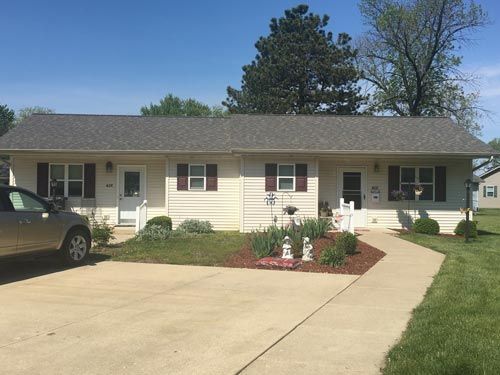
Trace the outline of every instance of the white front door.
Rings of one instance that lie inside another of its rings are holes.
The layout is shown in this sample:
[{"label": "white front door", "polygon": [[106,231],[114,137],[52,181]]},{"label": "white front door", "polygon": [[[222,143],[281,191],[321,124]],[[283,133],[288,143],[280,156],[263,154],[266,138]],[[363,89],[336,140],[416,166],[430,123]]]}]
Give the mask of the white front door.
[{"label": "white front door", "polygon": [[119,181],[118,188],[118,224],[135,224],[136,220],[136,209],[146,198],[146,192],[145,175],[146,169],[142,166],[118,166]]},{"label": "white front door", "polygon": [[337,198],[344,198],[346,203],[354,201],[355,210],[354,213],[354,224],[355,228],[360,227],[366,227],[367,223],[366,191],[366,168],[360,167],[343,167],[338,169],[338,191]]}]

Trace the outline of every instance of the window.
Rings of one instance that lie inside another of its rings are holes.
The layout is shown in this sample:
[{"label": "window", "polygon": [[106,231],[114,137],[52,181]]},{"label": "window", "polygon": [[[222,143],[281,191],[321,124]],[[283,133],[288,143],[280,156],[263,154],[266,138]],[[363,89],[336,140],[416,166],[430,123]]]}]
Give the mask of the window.
[{"label": "window", "polygon": [[205,190],[206,186],[206,170],[205,165],[201,164],[189,164],[189,190]]},{"label": "window", "polygon": [[[50,195],[54,194],[59,196],[74,197],[83,197],[83,182],[84,178],[83,173],[83,164],[50,164],[50,170],[49,189]],[[54,192],[51,191],[50,186],[50,180],[55,179],[57,180],[57,185]]]},{"label": "window", "polygon": [[[408,200],[434,201],[434,167],[401,167],[400,180],[400,189],[405,192]],[[416,196],[415,191],[415,185],[418,184],[423,188],[423,190],[420,196]]]},{"label": "window", "polygon": [[495,193],[494,195],[495,190],[495,186],[486,186],[486,197],[494,197]]},{"label": "window", "polygon": [[22,191],[9,191],[8,195],[13,207],[14,207],[15,211],[22,212],[46,212],[48,208],[46,204],[27,193]]},{"label": "window", "polygon": [[295,164],[278,164],[278,191],[295,191]]}]

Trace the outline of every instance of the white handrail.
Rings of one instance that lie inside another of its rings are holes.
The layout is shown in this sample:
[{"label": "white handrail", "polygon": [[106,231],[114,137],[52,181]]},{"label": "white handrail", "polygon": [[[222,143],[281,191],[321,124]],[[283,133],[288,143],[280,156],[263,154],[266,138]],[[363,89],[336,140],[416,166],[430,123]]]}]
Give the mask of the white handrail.
[{"label": "white handrail", "polygon": [[140,205],[136,207],[136,221],[135,230],[136,234],[138,232],[145,227],[147,219],[147,200],[144,200]]},{"label": "white handrail", "polygon": [[349,204],[345,203],[344,198],[340,198],[340,212],[341,218],[340,228],[342,232],[348,231],[354,234],[354,201],[350,201]]}]

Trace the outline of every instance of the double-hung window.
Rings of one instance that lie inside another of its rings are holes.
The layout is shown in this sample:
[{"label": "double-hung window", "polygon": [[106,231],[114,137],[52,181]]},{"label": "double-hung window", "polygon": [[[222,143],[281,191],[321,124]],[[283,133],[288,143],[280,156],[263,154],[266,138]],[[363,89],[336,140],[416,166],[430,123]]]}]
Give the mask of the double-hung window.
[{"label": "double-hung window", "polygon": [[83,197],[83,183],[84,179],[83,164],[50,164],[50,172],[49,191],[52,193],[50,189],[50,181],[54,179],[57,180],[57,185],[53,194],[60,196],[71,197]]},{"label": "double-hung window", "polygon": [[[433,201],[434,199],[434,168],[430,167],[401,167],[400,180],[400,189],[406,193],[406,199],[410,200]],[[420,185],[423,190],[420,196],[416,196],[415,191],[416,185]]]},{"label": "double-hung window", "polygon": [[493,186],[486,186],[486,197],[494,197],[495,187]]},{"label": "double-hung window", "polygon": [[206,166],[203,164],[189,164],[189,190],[206,190]]},{"label": "double-hung window", "polygon": [[295,191],[295,164],[278,164],[278,191]]}]

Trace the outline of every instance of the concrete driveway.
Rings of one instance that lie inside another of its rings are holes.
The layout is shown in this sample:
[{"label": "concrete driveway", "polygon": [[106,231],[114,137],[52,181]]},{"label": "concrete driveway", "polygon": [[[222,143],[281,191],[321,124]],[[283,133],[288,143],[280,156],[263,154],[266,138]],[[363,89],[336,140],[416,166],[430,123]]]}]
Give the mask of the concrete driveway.
[{"label": "concrete driveway", "polygon": [[[29,265],[23,265],[16,278],[16,263],[2,265],[4,285],[0,285],[0,353],[2,372],[8,374],[228,374],[238,372],[352,283],[357,276],[296,273],[290,272],[110,262],[102,262],[95,265],[66,270],[46,269],[55,272],[36,276],[44,270],[36,267],[35,277],[31,277]],[[25,272],[29,278],[16,281]]]}]

